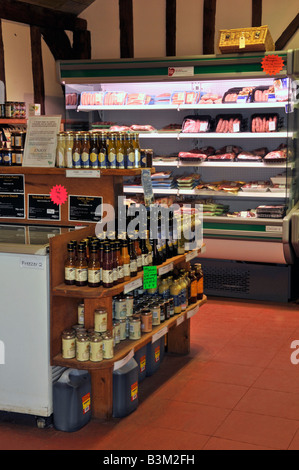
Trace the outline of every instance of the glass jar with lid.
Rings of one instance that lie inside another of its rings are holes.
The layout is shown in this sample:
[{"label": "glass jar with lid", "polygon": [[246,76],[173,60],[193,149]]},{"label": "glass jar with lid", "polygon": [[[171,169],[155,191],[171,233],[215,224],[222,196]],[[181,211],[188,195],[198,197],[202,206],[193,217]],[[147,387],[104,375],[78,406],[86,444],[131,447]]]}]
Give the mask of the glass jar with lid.
[{"label": "glass jar with lid", "polygon": [[135,315],[134,315],[133,316],[129,318],[129,339],[132,340],[137,340],[141,338],[141,324],[140,317]]},{"label": "glass jar with lid", "polygon": [[141,331],[144,333],[148,333],[152,331],[152,313],[150,309],[145,309],[141,311]]},{"label": "glass jar with lid", "polygon": [[103,360],[103,341],[102,337],[98,334],[94,334],[90,336],[90,361],[95,362],[99,362]]},{"label": "glass jar with lid", "polygon": [[90,344],[90,340],[87,334],[83,334],[81,335],[77,335],[76,344],[76,359],[81,362],[87,361],[89,360]]},{"label": "glass jar with lid", "polygon": [[62,336],[62,357],[66,359],[68,359],[75,358],[76,354],[76,333],[74,329],[67,329],[63,331]]},{"label": "glass jar with lid", "polygon": [[113,337],[110,331],[106,331],[102,336],[103,340],[103,358],[106,359],[112,359],[114,355],[113,338]]},{"label": "glass jar with lid", "polygon": [[94,313],[94,328],[95,332],[103,333],[107,331],[107,320],[108,316],[107,314],[107,310],[103,308],[97,308]]}]

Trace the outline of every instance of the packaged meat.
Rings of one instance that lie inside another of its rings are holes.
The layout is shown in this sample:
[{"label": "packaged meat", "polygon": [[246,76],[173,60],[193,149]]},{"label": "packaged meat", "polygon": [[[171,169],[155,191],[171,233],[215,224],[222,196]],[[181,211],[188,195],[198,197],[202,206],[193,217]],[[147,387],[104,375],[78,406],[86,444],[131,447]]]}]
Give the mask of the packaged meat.
[{"label": "packaged meat", "polygon": [[276,114],[256,114],[251,116],[251,132],[257,132],[255,133],[264,132],[277,132],[278,130],[278,115]]},{"label": "packaged meat", "polygon": [[236,133],[241,131],[242,123],[242,116],[238,114],[239,115],[218,115],[216,118],[216,133]]},{"label": "packaged meat", "polygon": [[178,105],[185,104],[185,99],[186,95],[185,91],[180,91],[182,92],[174,92],[171,96],[171,104]]},{"label": "packaged meat", "polygon": [[211,124],[211,120],[210,116],[199,116],[191,115],[193,116],[188,116],[184,118],[182,126],[182,132],[185,133],[196,133],[207,132],[210,130]]},{"label": "packaged meat", "polygon": [[286,207],[283,205],[277,205],[273,206],[267,205],[261,205],[256,208],[256,213],[258,218],[270,218],[279,219],[284,217],[286,212]]},{"label": "packaged meat", "polygon": [[252,102],[268,102],[276,101],[274,86],[258,86],[260,87],[255,87],[252,94]]},{"label": "packaged meat", "polygon": [[185,104],[196,104],[198,102],[199,98],[199,92],[187,91],[185,95]]},{"label": "packaged meat", "polygon": [[110,127],[110,132],[125,132],[130,131],[130,127],[125,126],[121,126],[115,125]]},{"label": "packaged meat", "polygon": [[149,125],[131,125],[130,128],[130,130],[138,132],[153,132],[157,130],[153,127],[154,126]]},{"label": "packaged meat", "polygon": [[268,148],[264,147],[260,148],[257,149],[253,150],[252,149],[252,153],[257,156],[259,156],[263,158],[269,151]]},{"label": "packaged meat", "polygon": [[215,152],[216,156],[218,154],[233,153],[236,155],[237,155],[244,150],[240,147],[235,145],[227,145],[223,147]]},{"label": "packaged meat", "polygon": [[170,103],[171,95],[170,93],[161,93],[163,94],[156,95],[155,98],[155,103],[160,104],[168,104]]},{"label": "packaged meat", "polygon": [[104,105],[114,106],[115,105],[124,105],[126,104],[127,96],[127,92],[123,92],[119,91],[120,92],[106,92],[104,96]]},{"label": "packaged meat", "polygon": [[287,155],[286,150],[276,150],[268,153],[264,158],[264,162],[270,162],[268,163],[277,162],[282,162],[286,161],[287,157]]},{"label": "packaged meat", "polygon": [[239,101],[244,102],[249,102],[251,98],[252,88],[250,87],[235,87],[226,91],[224,95],[223,94],[222,102],[225,103],[230,103],[234,102],[235,103]]},{"label": "packaged meat", "polygon": [[269,182],[262,182],[256,181],[254,182],[250,182],[243,185],[241,189],[245,192],[267,192],[270,186]]},{"label": "packaged meat", "polygon": [[103,105],[104,103],[104,92],[82,92],[80,98],[80,102],[82,106],[99,105]]},{"label": "packaged meat", "polygon": [[219,94],[213,93],[204,93],[200,98],[199,103],[202,104],[213,104],[217,102],[222,102],[222,98]]},{"label": "packaged meat", "polygon": [[224,154],[220,154],[212,155],[208,157],[208,161],[234,161],[236,156],[235,153],[226,153]]},{"label": "packaged meat", "polygon": [[76,106],[78,101],[78,97],[77,93],[66,93],[65,96],[65,102],[66,106]]},{"label": "packaged meat", "polygon": [[146,100],[147,95],[144,93],[129,93],[127,97],[127,105],[144,105]]},{"label": "packaged meat", "polygon": [[238,161],[242,161],[246,162],[253,161],[253,162],[262,161],[262,157],[258,155],[256,155],[250,152],[244,151],[243,151],[237,156],[236,160]]},{"label": "packaged meat", "polygon": [[202,153],[198,150],[192,150],[188,152],[179,152],[178,156],[181,161],[190,162],[199,162],[204,161],[207,159],[207,155],[204,153]]}]

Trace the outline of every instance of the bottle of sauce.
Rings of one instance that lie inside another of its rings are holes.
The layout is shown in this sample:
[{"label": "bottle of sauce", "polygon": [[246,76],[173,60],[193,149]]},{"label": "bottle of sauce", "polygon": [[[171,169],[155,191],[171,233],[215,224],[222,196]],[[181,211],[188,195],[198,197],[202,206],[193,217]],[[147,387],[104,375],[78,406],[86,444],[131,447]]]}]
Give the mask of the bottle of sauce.
[{"label": "bottle of sauce", "polygon": [[123,263],[124,277],[124,281],[126,281],[130,280],[130,257],[128,249],[128,244],[127,240],[123,240],[122,243],[122,252],[121,252]]},{"label": "bottle of sauce", "polygon": [[134,248],[137,258],[137,270],[138,272],[142,271],[143,266],[142,261],[142,251],[140,247],[138,238],[135,238],[133,242]]},{"label": "bottle of sauce", "polygon": [[117,285],[118,283],[118,270],[117,259],[115,243],[116,242],[112,241],[110,242],[111,252],[112,265],[113,275],[113,285]]},{"label": "bottle of sauce", "polygon": [[65,284],[70,285],[75,285],[76,277],[76,252],[74,244],[70,241],[67,245],[67,257],[65,263]]},{"label": "bottle of sauce", "polygon": [[107,134],[105,133],[101,133],[99,140],[99,148],[98,163],[98,167],[103,169],[107,168],[107,149],[106,144]]},{"label": "bottle of sauce", "polygon": [[148,252],[148,264],[150,267],[153,263],[153,249],[150,243],[149,235],[149,231],[147,229],[146,235],[145,242]]},{"label": "bottle of sauce", "polygon": [[84,243],[79,243],[78,248],[78,254],[76,264],[76,280],[75,284],[78,286],[86,286],[88,283],[88,265],[85,253],[85,247]]},{"label": "bottle of sauce", "polygon": [[60,168],[64,168],[65,166],[65,162],[64,158],[65,152],[65,137],[64,133],[59,133],[57,136],[56,158],[56,166]]},{"label": "bottle of sauce", "polygon": [[108,168],[115,169],[116,169],[117,156],[116,151],[116,138],[115,134],[112,134],[111,138],[109,139],[108,152]]},{"label": "bottle of sauce", "polygon": [[100,282],[102,286],[103,272],[103,266],[104,248],[104,243],[102,240],[99,244],[99,254],[100,272]]},{"label": "bottle of sauce", "polygon": [[183,275],[182,274],[179,278],[179,282],[181,289],[181,303],[182,311],[185,311],[188,305],[187,292],[187,283],[186,283]]},{"label": "bottle of sauce", "polygon": [[113,287],[113,272],[111,255],[111,251],[109,243],[106,243],[104,246],[103,264],[102,275],[103,275],[102,284],[104,288],[109,288]]},{"label": "bottle of sauce", "polygon": [[181,292],[181,288],[179,284],[178,279],[174,279],[174,281],[171,287],[170,288],[170,294],[173,299],[174,307],[174,314],[178,314],[181,313],[182,309],[181,304],[181,298],[180,294]]},{"label": "bottle of sauce", "polygon": [[126,168],[125,167],[124,147],[124,137],[122,133],[121,132],[118,136],[117,141],[117,147],[116,145],[117,153],[117,168],[122,169]]},{"label": "bottle of sauce", "polygon": [[124,282],[124,272],[123,261],[120,250],[120,244],[117,240],[115,243],[115,250],[117,262],[118,269],[117,270],[118,275],[117,279],[117,283],[119,284]]},{"label": "bottle of sauce", "polygon": [[97,244],[92,244],[90,248],[90,253],[88,267],[88,286],[91,287],[99,287],[101,282],[100,273],[100,264],[99,260]]},{"label": "bottle of sauce", "polygon": [[98,141],[98,137],[96,133],[91,133],[90,140],[90,156],[89,154],[90,166],[92,168],[97,169],[99,165],[99,152]]},{"label": "bottle of sauce", "polygon": [[170,291],[169,286],[167,280],[167,278],[163,278],[161,284],[159,286],[159,295],[164,299],[168,299],[170,295]]},{"label": "bottle of sauce", "polygon": [[74,140],[73,140],[72,159],[72,167],[75,168],[81,168],[81,142],[80,135],[79,133],[75,133]]},{"label": "bottle of sauce", "polygon": [[141,238],[140,242],[141,246],[142,260],[142,266],[148,266],[149,264],[149,256],[148,249],[146,245],[146,240],[143,238]]},{"label": "bottle of sauce", "polygon": [[203,297],[203,280],[204,282],[203,276],[202,265],[198,263],[198,264],[195,265],[197,281],[197,289],[198,287],[197,294],[197,300],[201,300]]},{"label": "bottle of sauce", "polygon": [[191,304],[196,303],[197,299],[197,279],[194,270],[191,270],[190,279],[191,283],[190,288],[190,294],[189,303]]},{"label": "bottle of sauce", "polygon": [[137,265],[137,257],[136,253],[134,249],[133,240],[130,239],[129,242],[129,247],[130,265],[130,276],[133,277],[137,276],[137,270],[138,272]]},{"label": "bottle of sauce", "polygon": [[73,160],[72,156],[73,152],[73,137],[72,133],[67,133],[66,138],[65,145],[65,149],[64,160],[66,168],[72,168],[73,166]]},{"label": "bottle of sauce", "polygon": [[139,135],[138,133],[134,133],[133,135],[132,144],[134,151],[134,168],[140,168],[141,166],[141,156],[139,140]]}]

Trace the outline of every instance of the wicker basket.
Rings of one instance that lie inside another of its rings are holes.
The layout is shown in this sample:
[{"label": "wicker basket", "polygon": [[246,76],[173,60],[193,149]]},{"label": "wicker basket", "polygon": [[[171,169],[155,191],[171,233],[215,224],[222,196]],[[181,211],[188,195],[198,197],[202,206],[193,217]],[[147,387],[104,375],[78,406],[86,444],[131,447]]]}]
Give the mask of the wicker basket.
[{"label": "wicker basket", "polygon": [[267,25],[264,26],[226,30],[220,30],[219,47],[221,53],[232,53],[239,52],[239,53],[251,51],[275,51],[275,45],[271,36],[269,29]]}]

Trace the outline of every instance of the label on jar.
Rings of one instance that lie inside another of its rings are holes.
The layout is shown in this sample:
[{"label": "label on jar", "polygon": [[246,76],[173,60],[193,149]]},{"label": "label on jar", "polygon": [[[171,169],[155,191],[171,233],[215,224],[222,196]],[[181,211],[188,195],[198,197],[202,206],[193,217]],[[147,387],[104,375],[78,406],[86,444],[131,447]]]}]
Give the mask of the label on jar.
[{"label": "label on jar", "polygon": [[113,269],[113,282],[116,283],[118,279],[118,268],[114,268],[116,269]]},{"label": "label on jar", "polygon": [[123,265],[119,265],[121,266],[118,266],[117,273],[118,271],[118,279],[123,279],[124,277],[124,270]]},{"label": "label on jar", "polygon": [[115,318],[118,319],[122,319],[126,318],[127,314],[127,307],[126,302],[117,302],[116,300],[115,307]]},{"label": "label on jar", "polygon": [[124,162],[124,154],[122,152],[118,152],[117,155],[117,162],[120,163]]},{"label": "label on jar", "polygon": [[141,268],[143,266],[142,255],[139,255],[137,258],[137,268]]},{"label": "label on jar", "polygon": [[104,338],[103,343],[103,355],[104,359],[109,359],[113,358],[114,351],[113,346],[113,338],[110,338],[106,340]]},{"label": "label on jar", "polygon": [[128,154],[127,163],[127,168],[133,168],[134,164],[135,157],[134,152],[132,152]]},{"label": "label on jar", "polygon": [[91,167],[97,167],[98,165],[98,155],[96,153],[92,152],[90,155],[90,163]]},{"label": "label on jar", "polygon": [[181,301],[180,296],[181,295],[172,295],[173,300],[175,309],[176,307],[180,307],[181,306],[180,299]]},{"label": "label on jar", "polygon": [[89,166],[89,153],[85,152],[82,152],[81,158],[82,164],[83,167],[88,168]]},{"label": "label on jar", "polygon": [[76,354],[76,359],[79,361],[87,361],[89,358],[89,341],[83,341],[85,342],[77,341]]},{"label": "label on jar", "polygon": [[148,254],[142,254],[142,265],[145,266],[149,265],[149,261]]},{"label": "label on jar", "polygon": [[84,304],[80,304],[78,307],[78,324],[83,325],[84,325]]},{"label": "label on jar", "polygon": [[191,297],[197,297],[197,283],[196,281],[192,281],[191,284],[191,289],[190,294],[191,292]]},{"label": "label on jar", "polygon": [[90,346],[90,360],[93,362],[99,362],[103,360],[103,342],[95,342],[91,341]]},{"label": "label on jar", "polygon": [[103,332],[107,331],[107,313],[105,312],[101,312],[103,313],[96,313],[95,316],[95,321],[94,328],[96,332]]},{"label": "label on jar", "polygon": [[74,152],[72,155],[73,167],[78,168],[82,167],[81,166],[81,161],[80,161],[81,159],[80,154],[78,152]]},{"label": "label on jar", "polygon": [[76,279],[76,269],[73,267],[65,267],[65,280],[70,281],[75,281]]},{"label": "label on jar", "polygon": [[88,272],[88,282],[95,284],[100,283],[100,269],[95,270],[89,269]]},{"label": "label on jar", "polygon": [[132,260],[130,263],[130,272],[136,272],[137,270],[137,262],[136,260]]},{"label": "label on jar", "polygon": [[98,158],[101,168],[102,167],[106,166],[104,164],[106,161],[106,154],[101,152],[100,151]]},{"label": "label on jar", "polygon": [[76,355],[75,342],[75,338],[71,338],[73,339],[63,339],[62,342],[62,357],[68,359],[74,358]]},{"label": "label on jar", "polygon": [[79,268],[81,269],[76,269],[76,278],[75,280],[79,282],[83,282],[88,280],[88,269],[86,268]]}]

